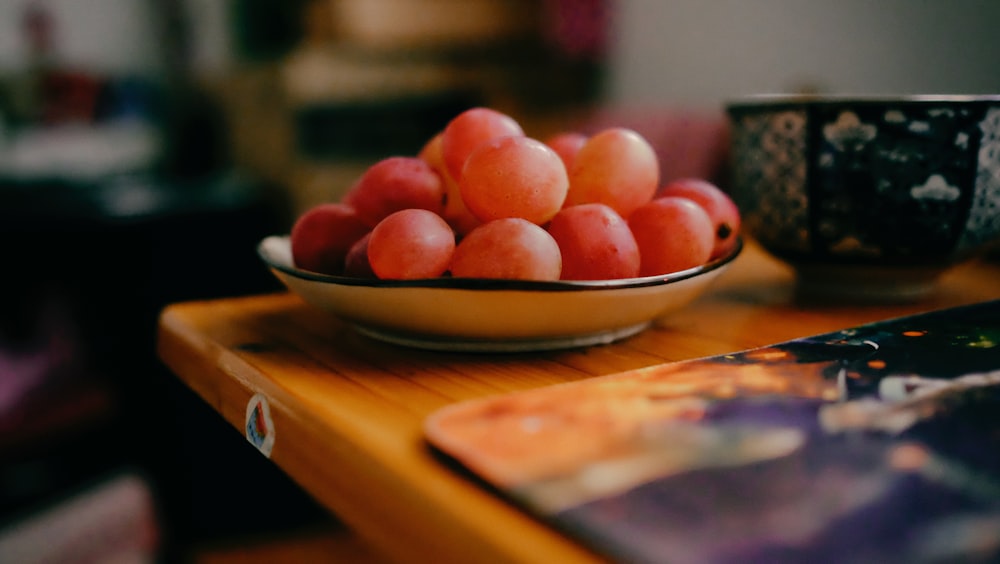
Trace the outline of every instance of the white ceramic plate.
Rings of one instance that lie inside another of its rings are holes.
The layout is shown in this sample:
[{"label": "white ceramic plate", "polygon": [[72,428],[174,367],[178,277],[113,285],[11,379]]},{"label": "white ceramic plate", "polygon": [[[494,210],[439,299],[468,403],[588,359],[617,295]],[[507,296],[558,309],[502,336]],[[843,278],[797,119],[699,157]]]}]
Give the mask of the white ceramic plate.
[{"label": "white ceramic plate", "polygon": [[636,334],[649,326],[657,318],[683,307],[704,292],[709,285],[741,252],[741,244],[729,255],[703,266],[663,276],[597,281],[562,281],[558,282],[443,278],[404,281],[396,280],[377,280],[325,275],[294,268],[288,236],[272,236],[261,240],[257,253],[281,282],[309,304],[328,311],[351,323],[360,332],[374,338],[401,345],[426,349],[475,352],[515,352],[560,349],[609,343]]}]

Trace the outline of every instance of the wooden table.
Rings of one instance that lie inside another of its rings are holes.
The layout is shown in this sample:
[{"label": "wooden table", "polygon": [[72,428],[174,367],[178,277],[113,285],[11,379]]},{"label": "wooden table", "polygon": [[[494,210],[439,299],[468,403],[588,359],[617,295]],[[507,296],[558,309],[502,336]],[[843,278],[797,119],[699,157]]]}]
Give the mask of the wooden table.
[{"label": "wooden table", "polygon": [[979,261],[955,267],[942,278],[938,292],[918,303],[883,305],[811,303],[797,299],[792,271],[751,244],[705,296],[649,330],[616,344],[570,351],[516,355],[481,355],[426,352],[395,347],[361,337],[340,321],[309,307],[293,295],[279,294],[175,304],[165,309],[160,318],[158,351],[165,364],[237,429],[245,429],[248,403],[258,393],[270,407],[274,442],[269,458],[380,554],[400,562],[476,562],[483,561],[582,562],[599,560],[592,553],[529,517],[436,455],[425,444],[421,430],[426,415],[455,401],[549,385],[696,357],[726,353],[922,311],[1000,298],[1000,262]]}]

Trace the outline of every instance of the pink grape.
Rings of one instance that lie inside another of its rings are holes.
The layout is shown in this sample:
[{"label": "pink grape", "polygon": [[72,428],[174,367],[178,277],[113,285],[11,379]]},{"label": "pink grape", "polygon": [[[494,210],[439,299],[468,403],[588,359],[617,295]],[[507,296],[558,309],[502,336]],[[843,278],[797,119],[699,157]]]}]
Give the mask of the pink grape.
[{"label": "pink grape", "polygon": [[676,196],[688,198],[694,201],[705,209],[713,223],[715,230],[714,246],[711,258],[717,258],[723,256],[735,247],[741,224],[741,218],[738,208],[730,197],[721,188],[710,182],[696,178],[685,178],[672,181],[660,189],[657,196]]},{"label": "pink grape", "polygon": [[571,169],[576,156],[579,151],[586,142],[588,138],[585,134],[578,132],[568,131],[555,134],[545,140],[545,143],[557,153],[563,161],[568,171]]},{"label": "pink grape", "polygon": [[523,129],[515,119],[508,115],[493,109],[482,107],[476,107],[464,111],[450,121],[443,130],[442,147],[442,155],[448,171],[455,180],[461,181],[462,170],[469,155],[483,143],[498,137],[525,135]]},{"label": "pink grape", "polygon": [[458,184],[448,171],[443,159],[442,151],[443,133],[439,133],[426,143],[417,156],[428,163],[441,177],[445,187],[445,201],[442,216],[460,236],[466,234],[481,223],[468,209],[461,197]]},{"label": "pink grape", "polygon": [[640,256],[637,243],[628,225],[617,212],[605,204],[593,203],[564,208],[549,222],[548,231],[559,245],[562,257],[562,280],[601,280],[636,277],[640,267]]},{"label": "pink grape", "polygon": [[709,261],[714,244],[714,227],[710,218],[703,208],[690,199],[670,196],[655,199],[636,210],[627,220],[638,245],[640,257],[640,276],[649,276],[665,274],[699,266]]},{"label": "pink grape", "polygon": [[382,159],[368,168],[344,197],[342,202],[354,207],[361,218],[372,227],[393,212],[413,208],[417,208],[439,213],[443,212],[445,196],[445,186],[439,174],[426,162],[420,158],[396,156]]},{"label": "pink grape", "polygon": [[469,210],[475,217],[484,222],[502,218],[517,217],[538,225],[546,223],[562,208],[569,187],[569,183],[565,167],[557,154],[542,142],[525,136],[496,138],[481,145],[467,159],[459,185],[461,196]]},{"label": "pink grape", "polygon": [[290,235],[290,244],[295,266],[302,269],[325,274],[340,274],[343,268],[345,257],[352,245],[366,234],[370,228],[360,218],[352,207],[341,203],[324,203],[307,210],[294,222]]},{"label": "pink grape", "polygon": [[379,279],[413,279],[440,277],[447,269],[455,249],[455,236],[450,226],[439,215],[427,210],[414,208],[394,212],[377,224],[371,233],[367,253],[371,268]]},{"label": "pink grape", "polygon": [[561,255],[557,242],[542,228],[522,218],[503,218],[484,223],[469,233],[456,247],[450,268],[452,276],[466,278],[514,279],[531,280],[558,280],[561,272]]},{"label": "pink grape", "polygon": [[576,205],[586,203],[603,203],[610,206],[626,220],[634,210],[650,201],[654,197],[659,181],[659,161],[654,149],[640,134],[626,128],[610,128],[601,131],[590,137],[577,153],[573,165],[569,172],[570,186],[565,205]]}]

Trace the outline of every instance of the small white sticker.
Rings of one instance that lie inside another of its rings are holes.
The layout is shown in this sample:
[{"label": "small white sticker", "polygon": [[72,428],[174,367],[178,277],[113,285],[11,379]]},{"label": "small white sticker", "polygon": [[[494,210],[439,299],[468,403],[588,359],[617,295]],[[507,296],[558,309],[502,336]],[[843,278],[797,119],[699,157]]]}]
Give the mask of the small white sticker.
[{"label": "small white sticker", "polygon": [[266,457],[270,457],[275,439],[275,430],[268,403],[266,398],[263,394],[257,393],[250,400],[246,408],[245,429],[246,438],[252,444]]}]

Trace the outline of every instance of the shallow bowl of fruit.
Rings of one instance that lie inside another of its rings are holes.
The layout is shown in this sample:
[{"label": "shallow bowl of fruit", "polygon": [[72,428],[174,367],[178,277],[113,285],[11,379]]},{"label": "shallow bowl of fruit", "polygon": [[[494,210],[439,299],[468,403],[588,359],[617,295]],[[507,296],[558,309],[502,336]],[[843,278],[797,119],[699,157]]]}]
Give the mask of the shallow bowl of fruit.
[{"label": "shallow bowl of fruit", "polygon": [[294,267],[289,236],[272,236],[264,239],[257,248],[261,258],[286,287],[305,301],[348,322],[361,333],[386,342],[423,349],[474,352],[523,352],[571,348],[610,343],[639,333],[660,318],[680,309],[704,293],[741,251],[738,244],[727,255],[697,267],[665,275],[609,280],[581,281],[547,281],[442,277],[411,280],[386,280],[321,274]]},{"label": "shallow bowl of fruit", "polygon": [[660,184],[658,156],[648,142],[633,130],[614,126],[587,136],[570,130],[542,141],[528,136],[513,118],[489,108],[472,108],[457,116],[415,156],[390,156],[371,165],[339,200],[320,204],[300,214],[288,235],[267,237],[258,246],[259,257],[288,288],[306,301],[351,323],[364,335],[401,345],[430,349],[493,352],[559,349],[609,343],[635,334],[698,297],[741,252],[739,210],[726,193],[708,181],[691,177]]}]

